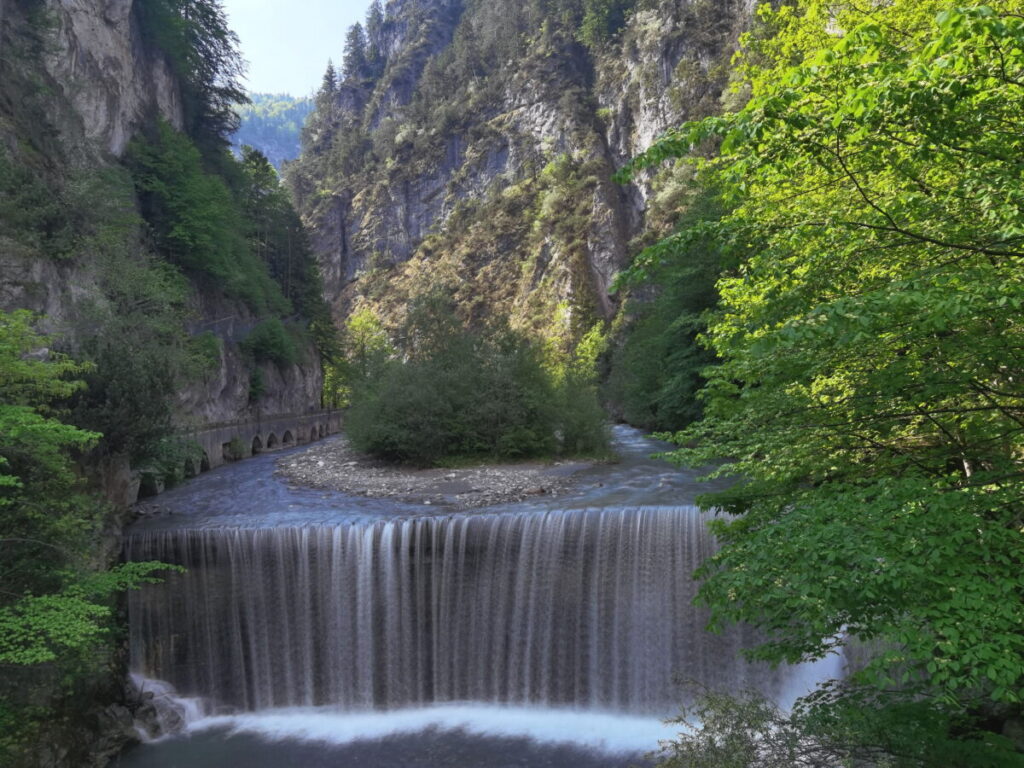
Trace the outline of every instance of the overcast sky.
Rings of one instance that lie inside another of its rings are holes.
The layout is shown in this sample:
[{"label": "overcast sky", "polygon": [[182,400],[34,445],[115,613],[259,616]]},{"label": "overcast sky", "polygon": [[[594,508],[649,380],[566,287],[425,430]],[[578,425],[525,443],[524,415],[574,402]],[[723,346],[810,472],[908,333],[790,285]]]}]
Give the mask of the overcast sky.
[{"label": "overcast sky", "polygon": [[328,60],[340,63],[346,31],[355,21],[363,21],[371,0],[222,0],[232,28],[240,38],[241,51],[248,64],[247,88],[252,92],[287,93],[297,96],[307,95],[318,88]]}]

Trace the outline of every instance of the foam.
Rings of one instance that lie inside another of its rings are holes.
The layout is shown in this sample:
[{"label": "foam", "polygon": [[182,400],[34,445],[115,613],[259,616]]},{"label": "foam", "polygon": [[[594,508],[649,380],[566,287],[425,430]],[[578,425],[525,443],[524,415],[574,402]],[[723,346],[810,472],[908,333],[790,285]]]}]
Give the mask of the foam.
[{"label": "foam", "polygon": [[272,742],[292,741],[342,745],[365,740],[376,740],[430,730],[460,732],[483,737],[527,738],[544,744],[566,744],[612,754],[643,753],[656,749],[660,741],[674,736],[679,726],[669,726],[658,718],[602,712],[585,712],[567,709],[502,707],[493,705],[464,703],[384,712],[341,712],[331,709],[292,708],[237,715],[208,717],[190,724],[189,732],[226,729],[232,734],[255,735]]}]

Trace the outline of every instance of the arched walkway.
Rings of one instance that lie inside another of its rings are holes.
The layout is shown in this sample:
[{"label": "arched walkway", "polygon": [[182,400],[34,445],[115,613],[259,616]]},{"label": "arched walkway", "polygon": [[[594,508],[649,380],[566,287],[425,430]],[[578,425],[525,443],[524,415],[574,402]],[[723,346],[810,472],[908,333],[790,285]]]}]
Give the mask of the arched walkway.
[{"label": "arched walkway", "polygon": [[292,432],[290,430],[286,430],[283,435],[282,440],[282,445],[285,447],[294,446],[295,442]]},{"label": "arched walkway", "polygon": [[268,450],[272,450],[278,447],[278,439],[274,433],[270,433],[269,437],[268,435],[266,446]]},{"label": "arched walkway", "polygon": [[252,443],[252,454],[255,455],[262,453],[263,449],[263,445],[261,440],[258,435],[253,438]]}]

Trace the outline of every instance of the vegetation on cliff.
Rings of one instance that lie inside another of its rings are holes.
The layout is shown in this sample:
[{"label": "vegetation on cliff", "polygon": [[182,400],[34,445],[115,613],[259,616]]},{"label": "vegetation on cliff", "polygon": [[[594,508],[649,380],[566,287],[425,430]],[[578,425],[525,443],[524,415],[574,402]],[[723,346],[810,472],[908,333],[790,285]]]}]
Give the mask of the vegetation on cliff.
[{"label": "vegetation on cliff", "polygon": [[[85,761],[90,746],[82,730],[84,717],[120,696],[116,593],[149,579],[154,566],[143,564],[111,569],[120,517],[87,481],[116,457],[172,479],[181,474],[186,446],[176,437],[184,421],[179,392],[221,369],[225,345],[238,342],[197,331],[197,306],[204,297],[252,317],[253,338],[240,348],[256,372],[265,364],[289,365],[331,353],[333,332],[305,232],[272,167],[261,154],[246,149],[238,160],[228,152],[228,134],[235,126],[240,61],[216,0],[156,0],[133,5],[148,57],[166,59],[182,88],[182,131],[152,113],[119,163],[83,137],[81,121],[45,66],[44,56],[54,45],[54,15],[39,3],[17,3],[4,13],[0,65],[0,250],[24,282],[5,281],[4,301],[32,303],[34,280],[75,282],[66,292],[48,285],[57,316],[41,317],[22,312],[0,315],[0,657],[0,762],[6,765],[32,764],[43,753],[40,734],[45,730],[68,759]],[[266,326],[279,331],[271,339],[284,353],[266,342]]]},{"label": "vegetation on cliff", "polygon": [[[720,141],[719,157],[699,163],[700,178],[728,200],[726,213],[700,221],[648,250],[633,269],[640,275],[681,268],[698,243],[711,243],[742,264],[718,280],[719,305],[709,313],[703,338],[720,362],[704,371],[703,418],[675,436],[678,461],[698,466],[726,457],[713,475],[736,480],[731,490],[707,495],[702,503],[725,513],[712,524],[723,548],[703,565],[701,599],[712,608],[713,622],[747,621],[768,632],[755,657],[779,662],[821,657],[852,641],[879,649],[846,685],[810,701],[813,734],[830,736],[828,755],[856,760],[859,748],[883,747],[885,765],[1019,765],[1008,736],[1021,723],[1024,678],[1022,519],[1024,392],[1021,388],[1022,245],[1020,172],[1024,30],[1019,2],[951,8],[944,3],[899,1],[863,9],[810,0],[761,13],[761,34],[748,37],[739,70],[751,101],[737,113],[686,125],[657,142],[628,169],[629,174]],[[700,741],[683,735],[680,755]]]},{"label": "vegetation on cliff", "polygon": [[616,167],[647,140],[639,137],[670,115],[702,113],[713,107],[725,81],[735,15],[727,4],[613,0],[534,0],[518,3],[432,1],[385,14],[372,8],[365,24],[348,36],[350,55],[339,71],[329,67],[303,134],[303,156],[285,172],[298,209],[314,231],[317,252],[332,265],[326,277],[327,297],[340,320],[357,307],[369,306],[392,327],[404,322],[404,307],[426,287],[442,280],[458,289],[457,303],[478,323],[493,315],[569,351],[599,321],[610,321],[616,310],[607,293],[614,273],[628,261],[628,240],[639,228],[642,215],[639,189],[624,193],[609,181]]}]

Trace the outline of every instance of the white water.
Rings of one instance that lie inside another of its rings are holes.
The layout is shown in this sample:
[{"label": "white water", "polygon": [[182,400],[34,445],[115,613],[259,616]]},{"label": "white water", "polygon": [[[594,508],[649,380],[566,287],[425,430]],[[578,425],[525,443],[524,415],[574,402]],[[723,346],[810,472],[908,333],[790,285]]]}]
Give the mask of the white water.
[{"label": "white water", "polygon": [[[280,487],[263,502],[235,492],[198,503],[183,489],[174,518],[139,527],[126,544],[129,559],[181,563],[190,571],[130,595],[131,659],[137,672],[171,682],[145,681],[169,706],[171,724],[211,740],[223,733],[280,744],[324,744],[326,750],[375,739],[418,739],[424,731],[496,738],[528,738],[545,745],[569,744],[611,755],[642,754],[675,733],[660,720],[675,715],[686,694],[680,679],[722,690],[756,689],[786,706],[825,679],[841,676],[841,658],[776,670],[743,661],[739,652],[759,639],[749,628],[736,627],[717,637],[704,631],[707,615],[691,603],[697,589],[690,574],[716,547],[695,507],[665,505],[693,493],[692,482],[667,465],[644,458],[656,447],[629,432],[617,436],[624,463],[594,476],[570,499],[475,514],[424,516],[396,505],[384,520],[332,497],[293,515]],[[234,472],[267,474],[251,463],[223,469],[220,486],[232,487]],[[248,503],[260,514],[245,514]]]},{"label": "white water", "polygon": [[142,742],[155,742],[172,735],[186,732],[195,724],[203,720],[207,714],[204,700],[197,697],[181,697],[170,683],[160,680],[150,679],[138,674],[131,674],[131,680],[139,695],[145,699],[149,699],[155,711],[155,721],[147,724],[150,730],[137,725],[136,729]]},{"label": "white water", "polygon": [[268,741],[311,742],[339,746],[365,740],[373,740],[416,733],[431,729],[442,731],[460,731],[477,737],[528,738],[543,744],[567,744],[612,754],[634,754],[651,750],[662,740],[672,737],[677,729],[656,718],[624,715],[620,713],[594,712],[560,709],[498,707],[475,703],[466,703],[382,712],[343,712],[321,709],[294,709],[272,710],[257,713],[206,718],[191,725],[191,732],[225,728],[230,735],[245,734],[256,735]]}]

